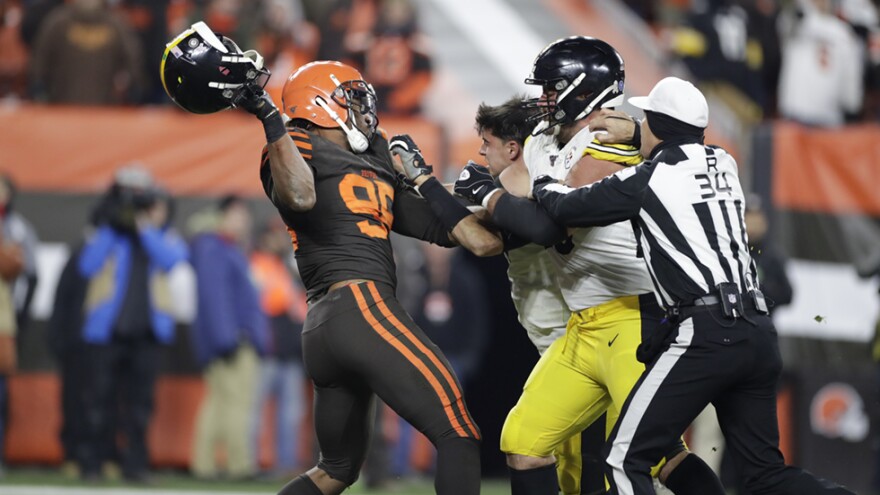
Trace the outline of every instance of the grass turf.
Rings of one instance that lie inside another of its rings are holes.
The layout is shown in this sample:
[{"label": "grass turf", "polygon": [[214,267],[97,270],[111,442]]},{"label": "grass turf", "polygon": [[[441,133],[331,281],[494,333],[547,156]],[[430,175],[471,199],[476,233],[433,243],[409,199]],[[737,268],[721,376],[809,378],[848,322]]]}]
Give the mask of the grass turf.
[{"label": "grass turf", "polygon": [[[199,493],[217,493],[267,495],[275,494],[284,485],[285,481],[218,481],[214,482],[198,480],[182,472],[166,471],[155,472],[149,485],[128,484],[122,481],[105,481],[98,483],[87,483],[65,476],[57,470],[50,469],[25,468],[21,469],[7,469],[5,478],[0,478],[0,494],[19,495],[56,495],[113,494],[126,495],[140,493],[148,493],[152,495],[199,495]],[[369,489],[360,481],[344,493],[346,494],[401,495],[430,495],[434,493],[432,480],[393,480],[390,487],[386,489]],[[486,495],[496,495],[509,494],[508,482],[502,480],[483,480],[481,494]]]}]

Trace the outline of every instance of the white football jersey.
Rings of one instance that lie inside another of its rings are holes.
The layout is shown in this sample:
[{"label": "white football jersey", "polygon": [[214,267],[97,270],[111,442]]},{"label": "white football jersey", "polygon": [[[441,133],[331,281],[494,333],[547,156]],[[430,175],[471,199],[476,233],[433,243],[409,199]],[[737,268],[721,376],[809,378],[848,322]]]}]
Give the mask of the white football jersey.
[{"label": "white football jersey", "polygon": [[[653,288],[644,261],[636,257],[637,245],[634,232],[629,221],[606,226],[573,230],[571,250],[559,246],[546,250],[556,269],[557,284],[570,311],[577,311],[598,305],[620,297],[652,292]],[[553,134],[538,134],[527,139],[524,150],[524,159],[532,180],[541,175],[548,175],[558,180],[564,179],[583,155],[589,154],[597,158],[623,164],[634,165],[642,161],[637,150],[628,146],[602,145],[594,141],[595,134],[585,127],[562,148]],[[541,123],[536,130],[540,130],[546,123]]]},{"label": "white football jersey", "polygon": [[556,278],[556,269],[547,249],[537,244],[529,244],[509,251],[506,256],[509,262],[508,274],[511,284],[511,297],[518,314],[519,321],[526,330],[529,338],[541,354],[559,337],[564,334],[570,313],[558,285]]}]

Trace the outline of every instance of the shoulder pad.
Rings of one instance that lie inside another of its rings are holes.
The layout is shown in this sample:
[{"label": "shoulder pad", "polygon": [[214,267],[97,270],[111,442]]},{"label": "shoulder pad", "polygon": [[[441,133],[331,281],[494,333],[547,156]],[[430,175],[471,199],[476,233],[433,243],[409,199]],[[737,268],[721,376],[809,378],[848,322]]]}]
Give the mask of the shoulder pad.
[{"label": "shoulder pad", "polygon": [[587,146],[584,150],[583,156],[589,155],[594,158],[623,165],[632,166],[640,164],[643,160],[639,150],[631,145],[615,144],[603,144],[594,139]]}]

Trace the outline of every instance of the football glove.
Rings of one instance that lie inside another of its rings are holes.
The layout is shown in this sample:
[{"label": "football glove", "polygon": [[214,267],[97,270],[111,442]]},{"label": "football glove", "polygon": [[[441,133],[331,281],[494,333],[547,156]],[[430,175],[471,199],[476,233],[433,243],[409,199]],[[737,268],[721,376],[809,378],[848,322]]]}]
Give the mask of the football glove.
[{"label": "football glove", "polygon": [[532,197],[537,198],[539,192],[545,187],[550,184],[558,183],[558,181],[552,177],[548,175],[541,175],[537,177],[533,180]]},{"label": "football glove", "polygon": [[233,101],[234,106],[239,107],[256,116],[259,120],[264,122],[274,114],[278,114],[278,109],[271,97],[264,89],[255,84],[245,84],[238,93]]},{"label": "football glove", "polygon": [[251,83],[244,85],[232,101],[234,106],[239,107],[256,116],[263,124],[266,137],[267,143],[272,143],[280,139],[287,134],[284,121],[278,109],[270,96],[261,86]]},{"label": "football glove", "polygon": [[427,164],[419,149],[414,141],[409,135],[394,135],[389,142],[389,149],[392,154],[400,159],[405,176],[411,181],[422,175],[430,175],[432,172],[432,167]]},{"label": "football glove", "polygon": [[470,160],[460,174],[454,185],[454,189],[455,193],[467,199],[477,205],[482,205],[484,198],[493,191],[499,188],[487,167],[478,164]]}]

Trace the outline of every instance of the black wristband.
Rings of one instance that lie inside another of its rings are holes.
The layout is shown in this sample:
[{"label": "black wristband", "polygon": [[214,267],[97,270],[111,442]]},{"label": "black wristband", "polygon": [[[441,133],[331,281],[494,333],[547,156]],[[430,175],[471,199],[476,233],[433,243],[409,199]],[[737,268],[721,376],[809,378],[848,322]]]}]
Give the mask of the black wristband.
[{"label": "black wristband", "polygon": [[436,178],[431,177],[419,186],[418,190],[421,195],[428,203],[434,213],[446,229],[451,232],[460,221],[472,213],[463,205],[450,193],[446,189]]},{"label": "black wristband", "polygon": [[263,120],[262,121],[266,137],[267,143],[272,143],[280,139],[287,134],[287,130],[280,114],[277,110],[272,114]]},{"label": "black wristband", "polygon": [[632,145],[637,148],[641,148],[641,136],[640,123],[637,119],[633,119],[634,123],[635,123],[635,127],[632,140]]}]

